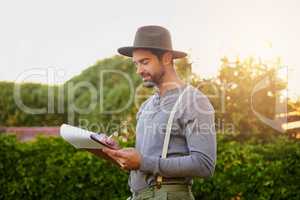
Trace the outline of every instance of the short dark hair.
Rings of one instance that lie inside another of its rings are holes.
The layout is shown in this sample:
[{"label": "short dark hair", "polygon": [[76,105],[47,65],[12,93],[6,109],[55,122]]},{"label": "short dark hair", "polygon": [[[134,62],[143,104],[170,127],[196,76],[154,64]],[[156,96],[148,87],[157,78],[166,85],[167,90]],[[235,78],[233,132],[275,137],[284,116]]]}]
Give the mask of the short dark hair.
[{"label": "short dark hair", "polygon": [[[148,50],[157,57],[159,61],[161,61],[164,54],[164,53],[169,52],[167,50],[157,49],[146,49]],[[173,58],[171,62],[173,66]]]},{"label": "short dark hair", "polygon": [[153,54],[160,60],[161,60],[164,54],[164,53],[168,52],[166,50],[156,49],[146,49],[149,51]]}]

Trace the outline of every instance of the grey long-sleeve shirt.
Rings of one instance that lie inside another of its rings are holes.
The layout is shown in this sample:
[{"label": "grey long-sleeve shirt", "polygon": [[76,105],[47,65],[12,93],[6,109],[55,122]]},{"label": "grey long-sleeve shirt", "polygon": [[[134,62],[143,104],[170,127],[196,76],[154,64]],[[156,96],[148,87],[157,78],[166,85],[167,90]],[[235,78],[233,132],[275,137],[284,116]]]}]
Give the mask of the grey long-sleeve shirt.
[{"label": "grey long-sleeve shirt", "polygon": [[140,108],[137,114],[136,141],[136,149],[141,153],[142,157],[141,165],[139,170],[131,170],[130,177],[128,182],[132,192],[136,192],[149,186],[155,184],[155,179],[156,175],[161,175],[165,177],[162,181],[188,184],[192,184],[192,177],[207,177],[212,176],[215,168],[216,160],[216,138],[214,120],[214,110],[207,97],[198,90],[190,86],[184,95],[175,115],[173,122],[167,158],[162,160],[161,156],[162,148],[168,119],[171,111],[180,94],[186,86],[169,90],[162,96],[156,93],[145,101]]}]

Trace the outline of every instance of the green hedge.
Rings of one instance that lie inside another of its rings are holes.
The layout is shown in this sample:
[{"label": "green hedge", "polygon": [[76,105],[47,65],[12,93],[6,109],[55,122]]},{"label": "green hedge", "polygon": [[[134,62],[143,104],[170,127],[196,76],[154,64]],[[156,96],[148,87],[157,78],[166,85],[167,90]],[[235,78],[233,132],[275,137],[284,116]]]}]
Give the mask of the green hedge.
[{"label": "green hedge", "polygon": [[[127,184],[127,180],[128,174],[119,170],[111,164],[101,160],[86,152],[76,150],[61,139],[59,138],[39,138],[33,142],[19,143],[14,136],[0,135],[0,199],[114,199],[125,199],[130,193]],[[216,170],[214,177],[206,180],[202,179],[196,179],[193,187],[193,191],[197,199],[300,199],[300,146],[299,142],[286,139],[282,137],[276,138],[267,143],[260,143],[256,140],[252,140],[242,143],[237,142],[218,136],[218,160]]]}]

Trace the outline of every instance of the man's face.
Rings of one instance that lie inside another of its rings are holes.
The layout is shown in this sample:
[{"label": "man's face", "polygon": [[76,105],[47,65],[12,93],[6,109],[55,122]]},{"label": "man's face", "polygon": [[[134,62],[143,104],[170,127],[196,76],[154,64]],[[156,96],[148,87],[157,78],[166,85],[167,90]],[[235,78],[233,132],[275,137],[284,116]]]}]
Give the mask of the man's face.
[{"label": "man's face", "polygon": [[162,78],[164,74],[164,68],[162,64],[156,55],[152,54],[150,51],[143,49],[137,49],[133,51],[133,58],[132,56],[133,61],[136,66],[137,70],[137,74],[139,74],[142,78],[144,82],[143,86],[148,87],[152,87],[156,85],[156,86],[160,83]]}]

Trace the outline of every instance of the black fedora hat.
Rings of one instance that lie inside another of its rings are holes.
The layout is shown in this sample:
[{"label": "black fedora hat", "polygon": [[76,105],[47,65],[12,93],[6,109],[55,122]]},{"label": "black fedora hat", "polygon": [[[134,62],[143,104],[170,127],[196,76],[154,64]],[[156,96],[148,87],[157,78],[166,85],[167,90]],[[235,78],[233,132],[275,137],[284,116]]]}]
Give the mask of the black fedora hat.
[{"label": "black fedora hat", "polygon": [[164,27],[151,25],[152,26],[145,26],[138,28],[137,32],[136,33],[133,46],[122,47],[118,49],[118,52],[123,55],[130,57],[132,57],[132,53],[134,49],[155,49],[169,51],[173,53],[173,57],[174,59],[178,58],[182,58],[188,55],[184,52],[178,51],[173,50],[170,32],[165,28]]}]

